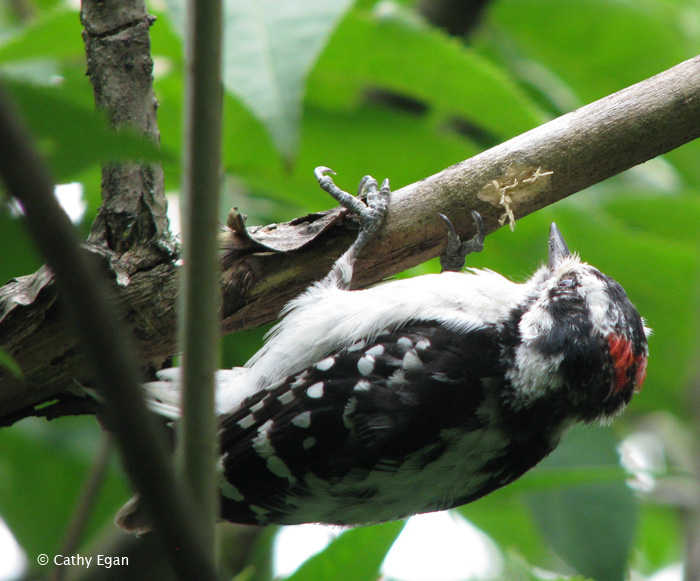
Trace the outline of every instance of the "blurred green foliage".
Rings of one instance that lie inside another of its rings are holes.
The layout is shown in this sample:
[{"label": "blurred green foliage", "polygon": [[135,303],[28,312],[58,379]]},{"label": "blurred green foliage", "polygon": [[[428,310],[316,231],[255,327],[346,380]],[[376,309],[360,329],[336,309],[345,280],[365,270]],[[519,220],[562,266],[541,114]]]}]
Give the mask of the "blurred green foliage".
[{"label": "blurred green foliage", "polygon": [[[339,184],[350,190],[365,173],[390,177],[395,188],[421,179],[480,151],[489,140],[504,140],[560,114],[664,70],[700,52],[700,7],[692,0],[619,2],[612,0],[500,0],[492,2],[469,39],[452,39],[421,20],[410,2],[362,0],[347,9],[347,2],[293,3],[284,25],[293,28],[307,24],[310,10],[329,10],[310,32],[314,44],[305,55],[294,54],[300,37],[276,33],[272,49],[255,36],[258,29],[274,33],[274,19],[260,15],[242,35],[228,37],[232,52],[256,46],[256,59],[232,61],[225,98],[224,161],[228,179],[222,195],[222,216],[234,204],[250,215],[250,224],[286,219],[331,205],[314,183],[311,168],[322,163],[337,170]],[[547,225],[555,219],[574,250],[622,283],[655,332],[650,341],[651,356],[646,387],[612,428],[574,430],[554,455],[520,481],[459,511],[489,535],[505,553],[504,576],[535,580],[532,566],[609,581],[621,580],[630,566],[647,575],[682,558],[682,531],[676,506],[655,504],[652,496],[628,487],[618,463],[617,441],[643,428],[666,446],[666,461],[652,475],[663,483],[673,474],[688,483],[687,469],[672,448],[691,439],[686,391],[697,368],[699,307],[700,142],[695,141],[643,166],[609,180],[521,220],[512,234],[505,228],[488,238],[486,252],[470,258],[470,266],[488,267],[522,281],[545,257]],[[169,13],[160,13],[151,33],[161,136],[161,152],[134,135],[113,135],[100,113],[93,112],[91,87],[86,79],[78,13],[59,0],[32,1],[33,15],[20,15],[7,3],[0,6],[0,81],[9,89],[58,180],[82,182],[88,209],[79,227],[86,233],[99,205],[99,162],[117,158],[163,160],[168,191],[179,189],[182,128],[183,61],[181,43]],[[66,418],[53,422],[24,421],[0,432],[0,512],[29,556],[57,551],[100,434],[93,418]],[[293,579],[372,579],[401,525],[397,523],[347,532],[298,570]],[[35,270],[41,262],[10,205],[0,208],[0,283]],[[83,540],[83,551],[111,526],[112,511],[129,495],[123,476],[116,466],[110,472]],[[240,365],[261,345],[262,330],[254,330],[224,339],[225,365]],[[286,97],[255,106],[256,78],[274,80],[262,89],[284,92]],[[376,97],[378,92],[408,99],[409,108]],[[670,441],[660,423],[687,437]],[[456,130],[455,118],[469,123],[468,137]],[[436,270],[433,261],[410,274]],[[271,552],[269,538],[262,551]]]}]

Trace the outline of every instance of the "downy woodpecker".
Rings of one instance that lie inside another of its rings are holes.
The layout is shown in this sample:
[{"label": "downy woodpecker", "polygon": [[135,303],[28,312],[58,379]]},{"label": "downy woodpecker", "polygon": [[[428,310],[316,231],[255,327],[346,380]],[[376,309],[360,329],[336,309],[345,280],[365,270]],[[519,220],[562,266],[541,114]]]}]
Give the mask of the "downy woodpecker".
[{"label": "downy woodpecker", "polygon": [[[326,167],[315,170],[320,186],[360,219],[360,232],[354,244],[336,261],[328,275],[289,303],[263,346],[244,367],[217,372],[217,411],[219,415],[221,517],[234,522],[256,524],[335,523],[345,525],[385,521],[466,504],[518,478],[554,450],[566,428],[576,422],[606,421],[620,412],[644,383],[647,363],[649,331],[620,284],[570,252],[555,223],[549,231],[549,260],[524,283],[515,283],[492,271],[471,269],[460,273],[466,254],[483,248],[482,218],[473,211],[478,234],[462,243],[447,217],[448,242],[441,273],[391,281],[363,290],[349,290],[355,259],[382,225],[390,194],[388,179],[380,186],[368,175],[359,188],[367,203],[337,188]],[[158,381],[145,385],[152,409],[174,420],[179,417],[179,369],[161,370]],[[131,502],[119,513],[117,521],[127,529],[144,529],[137,502]]]}]

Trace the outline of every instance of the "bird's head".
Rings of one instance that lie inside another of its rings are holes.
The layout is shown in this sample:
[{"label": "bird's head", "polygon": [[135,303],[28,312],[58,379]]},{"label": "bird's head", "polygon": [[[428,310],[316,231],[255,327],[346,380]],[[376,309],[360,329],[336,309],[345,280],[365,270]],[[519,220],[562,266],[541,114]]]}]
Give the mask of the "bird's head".
[{"label": "bird's head", "polygon": [[574,418],[586,421],[609,418],[619,412],[641,388],[645,379],[648,354],[647,338],[650,331],[620,284],[571,252],[554,222],[550,227],[548,263],[537,271],[530,281],[533,291],[531,302],[519,321],[521,344],[515,351],[520,370],[512,378],[524,380],[522,387],[542,392],[536,378],[539,370],[548,369],[539,376],[551,375],[550,383],[544,387],[565,396],[567,408],[572,407]]}]

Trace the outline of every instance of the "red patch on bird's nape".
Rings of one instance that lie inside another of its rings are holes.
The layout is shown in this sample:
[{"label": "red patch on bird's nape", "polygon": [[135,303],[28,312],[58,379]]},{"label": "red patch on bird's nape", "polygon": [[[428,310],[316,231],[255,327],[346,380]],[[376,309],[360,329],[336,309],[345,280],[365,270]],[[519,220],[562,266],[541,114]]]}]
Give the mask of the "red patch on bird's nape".
[{"label": "red patch on bird's nape", "polygon": [[647,355],[641,355],[636,358],[637,368],[635,375],[635,393],[639,393],[641,390],[644,382],[646,378],[647,366]]},{"label": "red patch on bird's nape", "polygon": [[612,360],[615,375],[612,390],[612,394],[617,394],[627,386],[630,380],[629,371],[632,366],[636,366],[634,377],[634,384],[635,392],[639,392],[646,377],[647,357],[643,354],[635,357],[633,353],[632,342],[624,336],[611,333],[608,337],[609,352]]},{"label": "red patch on bird's nape", "polygon": [[616,394],[623,390],[628,384],[631,378],[629,373],[632,366],[635,366],[634,379],[634,390],[636,394],[641,391],[647,375],[647,356],[643,353],[635,357],[632,351],[632,341],[623,335],[617,335],[611,332],[608,336],[608,344],[610,355],[615,373],[615,380],[611,390],[612,394]]}]

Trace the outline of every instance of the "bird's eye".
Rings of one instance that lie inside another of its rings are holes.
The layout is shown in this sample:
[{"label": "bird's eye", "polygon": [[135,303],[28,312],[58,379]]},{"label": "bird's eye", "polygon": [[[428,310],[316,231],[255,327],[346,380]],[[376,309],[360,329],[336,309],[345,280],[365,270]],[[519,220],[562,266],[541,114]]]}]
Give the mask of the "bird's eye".
[{"label": "bird's eye", "polygon": [[576,285],[576,280],[572,277],[567,277],[560,279],[558,283],[559,288],[564,289],[570,289],[575,287]]}]

